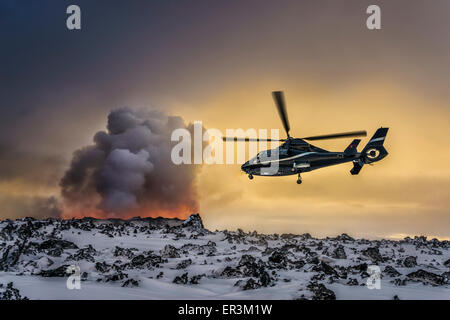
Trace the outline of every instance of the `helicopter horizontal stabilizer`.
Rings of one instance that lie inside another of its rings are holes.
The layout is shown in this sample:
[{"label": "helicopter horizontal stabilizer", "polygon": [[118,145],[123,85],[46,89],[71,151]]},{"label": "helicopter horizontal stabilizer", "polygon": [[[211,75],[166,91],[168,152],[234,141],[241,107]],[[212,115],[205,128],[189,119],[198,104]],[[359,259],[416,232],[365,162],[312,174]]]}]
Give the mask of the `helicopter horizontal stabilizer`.
[{"label": "helicopter horizontal stabilizer", "polygon": [[362,159],[358,159],[353,161],[353,167],[350,171],[351,174],[353,175],[357,175],[363,167],[364,163],[364,162],[360,160]]}]

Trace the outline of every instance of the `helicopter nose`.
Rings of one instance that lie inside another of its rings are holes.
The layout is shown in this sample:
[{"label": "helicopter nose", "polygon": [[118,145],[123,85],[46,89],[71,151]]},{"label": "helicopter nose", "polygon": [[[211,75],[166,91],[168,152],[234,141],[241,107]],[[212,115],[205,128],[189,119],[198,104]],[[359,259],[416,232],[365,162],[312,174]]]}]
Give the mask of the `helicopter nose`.
[{"label": "helicopter nose", "polygon": [[249,161],[245,162],[241,167],[242,172],[243,171],[247,171],[247,170],[249,167]]}]

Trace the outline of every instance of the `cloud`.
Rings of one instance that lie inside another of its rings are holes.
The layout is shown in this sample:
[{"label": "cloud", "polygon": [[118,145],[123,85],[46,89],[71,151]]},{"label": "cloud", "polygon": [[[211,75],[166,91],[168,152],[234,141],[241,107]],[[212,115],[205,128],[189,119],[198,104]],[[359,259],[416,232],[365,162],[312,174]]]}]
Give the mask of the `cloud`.
[{"label": "cloud", "polygon": [[2,213],[2,217],[6,218],[17,219],[15,218],[31,217],[38,218],[59,217],[61,213],[61,203],[53,196],[48,197],[42,196],[30,196],[20,195],[0,194],[0,200]]},{"label": "cloud", "polygon": [[65,161],[62,156],[55,154],[47,154],[21,148],[10,143],[11,144],[0,144],[0,182],[23,181],[30,185],[38,185],[42,187],[53,187],[57,185],[59,178],[63,171]]},{"label": "cloud", "polygon": [[198,210],[196,183],[197,174],[200,167],[196,165],[174,165],[171,160],[171,134],[174,129],[185,128],[192,131],[192,126],[186,126],[182,118],[171,116],[156,110],[122,108],[111,111],[108,117],[107,130],[98,132],[93,136],[94,144],[75,151],[70,167],[61,180],[60,184],[66,209],[63,216],[98,215],[105,217],[128,217],[133,215],[152,216],[164,214],[185,216]]}]

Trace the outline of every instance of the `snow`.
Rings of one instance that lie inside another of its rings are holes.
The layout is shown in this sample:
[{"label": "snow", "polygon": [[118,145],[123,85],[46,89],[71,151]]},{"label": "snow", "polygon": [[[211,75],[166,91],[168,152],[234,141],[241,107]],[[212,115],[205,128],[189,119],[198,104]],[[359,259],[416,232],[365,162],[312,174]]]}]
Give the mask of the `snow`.
[{"label": "snow", "polygon": [[[0,298],[8,283],[12,282],[22,297],[33,299],[196,299],[312,299],[335,297],[339,299],[393,299],[395,295],[400,299],[450,299],[450,275],[449,271],[450,245],[449,241],[428,240],[422,237],[397,241],[336,238],[315,239],[307,235],[267,235],[252,233],[221,231],[211,232],[204,229],[199,216],[191,216],[188,220],[168,219],[134,219],[126,221],[92,220],[41,220],[27,219],[12,221],[0,221]],[[81,289],[68,290],[66,283],[69,276],[44,276],[40,273],[68,265],[74,265],[80,268],[81,278]],[[363,267],[364,263],[368,265],[378,265],[382,271],[380,289],[369,289],[366,285],[368,275]],[[59,243],[55,242],[55,248],[41,248],[39,244],[50,239],[71,241],[79,249],[58,249]],[[418,270],[429,272],[436,285],[429,284],[426,280],[414,281],[407,275]],[[404,259],[410,256],[417,257],[417,265],[409,267],[403,265]],[[394,268],[402,275],[392,276],[383,272],[386,265]],[[327,288],[319,292],[311,287],[311,283],[323,284]],[[367,256],[366,248],[373,248],[380,255]],[[340,258],[336,251],[341,246],[347,258]],[[129,279],[137,281],[138,286],[124,286]],[[121,255],[116,247],[132,250]],[[180,261],[191,260],[186,266],[179,267]],[[348,282],[354,278],[357,285]],[[255,280],[250,286],[249,278]],[[104,271],[98,264],[106,266]]]}]

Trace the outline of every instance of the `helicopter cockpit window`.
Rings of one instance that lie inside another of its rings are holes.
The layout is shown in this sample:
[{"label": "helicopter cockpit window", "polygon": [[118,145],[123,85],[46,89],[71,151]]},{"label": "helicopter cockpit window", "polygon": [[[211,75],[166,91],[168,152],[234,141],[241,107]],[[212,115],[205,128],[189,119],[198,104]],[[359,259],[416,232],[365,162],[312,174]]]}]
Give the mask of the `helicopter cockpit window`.
[{"label": "helicopter cockpit window", "polygon": [[261,161],[273,159],[273,157],[275,157],[285,155],[287,154],[287,150],[279,148],[280,149],[273,149],[259,152],[257,156],[257,159]]}]

